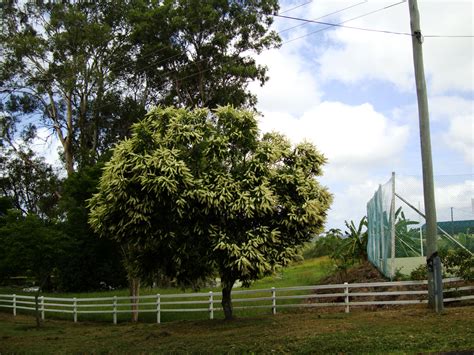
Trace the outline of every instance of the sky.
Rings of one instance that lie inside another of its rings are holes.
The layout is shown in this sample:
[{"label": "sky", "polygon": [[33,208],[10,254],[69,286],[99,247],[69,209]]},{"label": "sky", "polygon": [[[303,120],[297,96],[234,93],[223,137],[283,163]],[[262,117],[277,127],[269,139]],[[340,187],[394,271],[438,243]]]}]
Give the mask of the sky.
[{"label": "sky", "polygon": [[[329,159],[320,182],[330,190],[335,199],[328,214],[326,228],[344,228],[344,220],[360,220],[366,213],[366,205],[380,184],[384,184],[390,179],[392,171],[396,173],[396,192],[423,211],[422,175],[418,117],[411,39],[409,35],[376,32],[306,23],[296,20],[275,18],[274,29],[280,33],[283,44],[280,48],[265,51],[256,57],[259,63],[268,66],[269,81],[262,87],[253,82],[249,87],[258,97],[258,109],[262,114],[259,120],[261,132],[277,131],[285,134],[295,143],[305,140],[312,142]],[[452,207],[454,220],[474,219],[473,203],[474,193],[474,67],[474,38],[434,37],[429,36],[474,35],[473,0],[419,0],[422,33],[425,37],[423,44],[425,71],[429,104],[438,221],[450,220]],[[281,0],[281,15],[343,24],[347,26],[400,33],[410,34],[408,2],[375,0]],[[57,160],[58,141],[49,139],[47,145],[39,138],[37,146],[51,163]],[[417,219],[404,204],[397,200],[397,206],[402,205],[408,216]]]},{"label": "sky", "polygon": [[[252,82],[251,89],[258,97],[258,109],[261,113],[260,126],[262,132],[277,131],[285,134],[295,143],[305,140],[312,142],[329,159],[320,181],[333,193],[334,201],[328,216],[326,228],[344,228],[344,220],[358,221],[365,215],[367,203],[380,185],[389,181],[392,171],[396,173],[396,191],[415,206],[423,208],[422,174],[418,116],[411,36],[401,34],[373,32],[304,22],[276,17],[273,29],[281,34],[283,46],[264,52],[257,57],[257,62],[268,66],[270,80],[262,87]],[[474,7],[473,1],[418,0],[421,28],[424,37],[423,48],[429,106],[435,191],[438,220],[451,220],[451,209],[455,220],[474,219],[473,203],[474,193],[474,38],[434,37],[429,36],[474,35],[473,15]],[[280,15],[323,21],[354,27],[400,33],[411,33],[408,2],[373,0],[313,0],[282,0],[280,4]],[[401,201],[396,204],[408,209]]]}]

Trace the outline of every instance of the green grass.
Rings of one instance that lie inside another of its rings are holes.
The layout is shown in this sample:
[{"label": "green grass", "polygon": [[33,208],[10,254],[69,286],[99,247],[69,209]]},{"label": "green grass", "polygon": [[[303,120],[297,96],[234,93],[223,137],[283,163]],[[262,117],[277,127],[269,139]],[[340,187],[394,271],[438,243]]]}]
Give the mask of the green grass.
[{"label": "green grass", "polygon": [[[257,281],[249,288],[253,290],[295,286],[313,285],[333,271],[332,263],[328,257],[321,257],[294,264],[269,277]],[[71,298],[91,298],[120,296],[128,296],[128,289],[120,290],[83,293],[64,293],[44,294],[44,296]],[[209,317],[208,312],[166,313],[162,311],[161,318],[162,322],[182,320],[203,320]],[[196,291],[173,288],[142,288],[139,295],[174,294],[192,293]],[[91,321],[112,322],[112,314],[78,314],[79,321]],[[270,313],[271,309],[235,309],[235,315],[241,317],[261,315]],[[47,312],[45,318],[64,319],[72,319],[72,314],[53,313]],[[216,303],[215,307],[219,306],[221,288],[204,288],[198,291],[206,293],[212,290],[215,294]],[[156,322],[156,313],[140,313],[140,320],[146,322]],[[251,306],[271,305],[271,300],[248,303],[235,302],[234,306],[253,305]],[[186,306],[180,305],[163,305],[162,308],[206,308],[207,304]],[[269,297],[271,292],[264,292],[250,295],[238,295],[239,298]],[[31,295],[33,294],[12,290],[0,289],[0,293],[12,294],[13,293]],[[127,322],[130,318],[130,314],[118,314],[118,322]],[[215,318],[223,318],[223,312],[215,311]],[[32,311],[18,310],[22,314],[32,314]],[[208,296],[197,298],[191,300],[207,300]],[[284,303],[299,302],[299,300],[288,300]],[[155,309],[153,305],[140,308]],[[129,303],[129,300],[123,300],[118,303]],[[140,302],[154,302],[154,300],[144,300]],[[247,288],[235,288],[235,291],[242,290]],[[162,301],[171,301],[171,299],[162,299]],[[11,311],[4,309],[0,311]],[[297,294],[302,292],[293,292]]]},{"label": "green grass", "polygon": [[249,289],[259,289],[275,287],[281,287],[300,286],[317,284],[322,278],[329,275],[334,269],[333,262],[327,257],[322,257],[301,261],[303,262],[297,263],[284,269],[280,273],[275,276],[267,277],[257,281]]},{"label": "green grass", "polygon": [[319,313],[315,310],[307,310],[284,314],[257,316],[229,321],[217,320],[181,321],[162,324],[124,323],[117,325],[85,322],[76,324],[69,321],[47,320],[40,329],[35,329],[33,317],[21,315],[16,317],[0,312],[0,353],[137,353],[250,353],[352,353],[408,353],[450,351],[473,351],[474,305],[462,307],[450,307],[441,315],[436,315],[422,306],[372,312],[356,311],[352,313]]}]

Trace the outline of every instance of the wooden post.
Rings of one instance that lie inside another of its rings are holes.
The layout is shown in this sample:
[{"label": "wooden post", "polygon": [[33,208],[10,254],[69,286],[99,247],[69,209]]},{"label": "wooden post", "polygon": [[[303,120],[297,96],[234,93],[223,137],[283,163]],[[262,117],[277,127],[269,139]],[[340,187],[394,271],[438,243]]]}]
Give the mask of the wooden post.
[{"label": "wooden post", "polygon": [[275,315],[276,313],[276,292],[275,287],[272,287],[271,291],[272,295],[272,314]]},{"label": "wooden post", "polygon": [[45,313],[44,300],[44,296],[40,296],[39,299],[40,297],[40,304],[41,320],[43,320],[44,322],[45,318]]},{"label": "wooden post", "polygon": [[13,315],[15,316],[17,315],[16,308],[16,294],[13,294],[12,304],[13,308]]},{"label": "wooden post", "polygon": [[209,291],[209,316],[211,320],[214,319],[214,315],[213,300],[213,292],[211,291]]},{"label": "wooden post", "polygon": [[74,323],[78,322],[77,321],[77,300],[75,296],[73,299],[73,315]]},{"label": "wooden post", "polygon": [[157,323],[160,324],[161,322],[161,299],[160,294],[157,294],[156,306],[157,316]]},{"label": "wooden post", "polygon": [[117,296],[114,296],[113,305],[113,323],[116,324],[117,324]]},{"label": "wooden post", "polygon": [[349,287],[347,285],[349,284],[346,282],[344,282],[344,285],[346,285],[345,290],[345,313],[349,313]]}]

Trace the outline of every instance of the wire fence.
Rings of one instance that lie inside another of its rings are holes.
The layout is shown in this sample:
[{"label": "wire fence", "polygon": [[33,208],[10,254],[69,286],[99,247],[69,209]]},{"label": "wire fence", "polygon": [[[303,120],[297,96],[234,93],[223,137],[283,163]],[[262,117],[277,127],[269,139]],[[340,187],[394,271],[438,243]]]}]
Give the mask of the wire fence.
[{"label": "wire fence", "polygon": [[[428,292],[426,288],[427,280],[422,281],[413,281],[354,283],[274,288],[253,290],[241,290],[232,292],[234,310],[243,309],[268,309],[273,315],[279,310],[287,308],[340,307],[348,314],[351,307],[364,306],[409,305],[427,303]],[[39,316],[44,320],[47,313],[56,313],[69,314],[74,322],[78,322],[80,316],[87,314],[101,314],[110,315],[113,323],[117,324],[119,314],[124,313],[133,314],[132,307],[136,306],[138,314],[151,313],[156,316],[156,323],[161,323],[161,317],[163,313],[197,312],[207,313],[209,319],[214,319],[215,312],[222,312],[220,305],[222,299],[220,293],[211,292],[205,293],[175,294],[161,294],[132,297],[64,298],[41,296],[31,296],[11,294],[0,294],[0,308],[11,309],[15,317],[19,310],[38,312]],[[469,300],[474,300],[474,286],[464,283],[458,278],[443,279],[445,296],[444,303]]]}]

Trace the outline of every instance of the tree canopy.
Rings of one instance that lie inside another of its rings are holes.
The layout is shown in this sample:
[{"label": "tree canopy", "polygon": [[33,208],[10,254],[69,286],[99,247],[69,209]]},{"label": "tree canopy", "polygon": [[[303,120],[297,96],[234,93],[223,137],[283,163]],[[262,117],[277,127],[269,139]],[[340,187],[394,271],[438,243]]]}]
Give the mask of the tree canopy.
[{"label": "tree canopy", "polygon": [[220,105],[232,104],[237,107],[254,107],[257,98],[247,90],[247,85],[250,81],[257,80],[263,85],[267,80],[265,67],[257,64],[252,55],[279,44],[279,36],[273,31],[268,31],[274,17],[270,16],[278,11],[278,0],[256,0],[237,1],[219,0],[202,1],[198,0],[164,0],[159,7],[152,1],[137,1],[130,15],[130,20],[133,25],[132,39],[137,53],[133,71],[135,77],[143,80],[152,92],[150,102],[154,104],[214,108]]},{"label": "tree canopy", "polygon": [[278,35],[268,30],[272,20],[271,14],[278,10],[277,0],[253,1],[212,0],[208,1],[188,0],[149,1],[145,0],[119,1],[99,0],[95,1],[47,2],[7,2],[2,5],[2,31],[0,35],[0,48],[2,59],[0,69],[0,116],[11,126],[30,126],[32,134],[39,125],[48,128],[60,142],[62,156],[69,176],[79,167],[93,165],[103,153],[117,141],[128,135],[130,124],[144,115],[150,104],[171,104],[179,106],[204,106],[215,107],[220,104],[251,107],[257,102],[247,88],[249,81],[258,80],[263,84],[266,80],[266,68],[259,66],[249,54],[254,53],[278,44]]},{"label": "tree canopy", "polygon": [[295,255],[297,248],[317,233],[321,232],[331,200],[331,194],[315,180],[321,173],[325,159],[311,143],[302,143],[293,147],[285,137],[276,133],[260,136],[254,113],[225,106],[214,110],[198,109],[155,108],[141,121],[133,125],[131,137],[119,143],[114,150],[112,158],[105,166],[99,185],[99,190],[90,201],[91,211],[89,220],[92,226],[101,236],[113,239],[131,248],[136,254],[134,258],[137,276],[158,270],[185,283],[219,272],[223,287],[223,305],[227,319],[233,317],[230,293],[236,279],[247,284],[289,263]]}]

